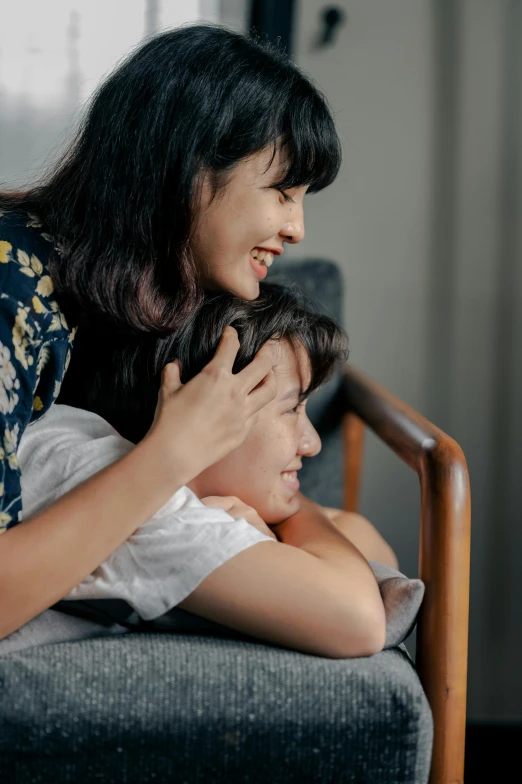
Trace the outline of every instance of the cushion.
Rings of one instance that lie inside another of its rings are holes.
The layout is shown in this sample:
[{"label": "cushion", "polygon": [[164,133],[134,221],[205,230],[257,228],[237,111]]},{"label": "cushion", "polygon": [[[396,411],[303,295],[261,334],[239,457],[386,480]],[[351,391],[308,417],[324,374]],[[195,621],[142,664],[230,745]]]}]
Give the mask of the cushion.
[{"label": "cushion", "polygon": [[430,709],[411,660],[403,649],[390,649],[372,657],[353,659],[328,659],[259,643],[203,636],[128,633],[123,635],[49,645],[0,657],[0,683],[3,699],[0,714],[0,780],[20,784],[75,784],[94,781],[112,784],[234,782],[238,784],[302,784],[334,782],[338,784],[422,784],[428,781],[433,728]]},{"label": "cushion", "polygon": [[386,614],[386,635],[385,648],[390,648],[398,645],[404,641],[413,631],[424,595],[425,587],[422,580],[415,578],[410,578],[390,566],[374,561],[369,561],[378,583]]}]

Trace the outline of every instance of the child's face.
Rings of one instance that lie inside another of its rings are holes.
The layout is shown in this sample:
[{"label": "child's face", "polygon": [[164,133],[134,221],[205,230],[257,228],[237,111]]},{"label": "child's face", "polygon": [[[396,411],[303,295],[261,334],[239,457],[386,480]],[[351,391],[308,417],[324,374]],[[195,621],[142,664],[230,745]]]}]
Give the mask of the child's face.
[{"label": "child's face", "polygon": [[307,417],[304,402],[299,405],[298,396],[308,383],[310,374],[309,360],[304,350],[299,347],[296,353],[288,342],[283,340],[274,344],[276,363],[274,370],[277,381],[277,396],[257,413],[253,427],[242,445],[215,464],[209,467],[189,483],[189,487],[201,498],[213,495],[238,497],[245,503],[254,508],[266,523],[278,523],[295,513],[299,508],[297,471],[302,467],[301,457],[317,455],[321,448],[321,442],[318,434]]}]

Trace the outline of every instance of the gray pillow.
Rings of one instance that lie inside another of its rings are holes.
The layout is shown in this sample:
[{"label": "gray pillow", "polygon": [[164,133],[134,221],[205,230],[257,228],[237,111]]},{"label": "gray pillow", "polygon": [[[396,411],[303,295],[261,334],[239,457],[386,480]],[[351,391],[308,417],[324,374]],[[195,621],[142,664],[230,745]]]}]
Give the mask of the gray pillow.
[{"label": "gray pillow", "polygon": [[416,623],[418,613],[424,596],[425,586],[423,581],[417,578],[409,578],[390,566],[374,561],[369,561],[377,580],[385,609],[386,619],[386,635],[385,648],[395,647],[404,641],[412,632]]}]

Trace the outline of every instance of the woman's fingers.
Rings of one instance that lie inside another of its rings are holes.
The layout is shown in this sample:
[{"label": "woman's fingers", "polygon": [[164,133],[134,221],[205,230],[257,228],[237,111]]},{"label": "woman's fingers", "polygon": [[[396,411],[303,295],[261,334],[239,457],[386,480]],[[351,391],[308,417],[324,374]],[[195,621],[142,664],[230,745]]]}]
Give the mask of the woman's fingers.
[{"label": "woman's fingers", "polygon": [[274,356],[272,346],[267,343],[259,350],[251,362],[237,374],[237,380],[241,385],[241,389],[244,393],[248,394],[261,385],[271,372],[274,364]]},{"label": "woman's fingers", "polygon": [[224,331],[213,359],[197,374],[185,384],[181,383],[179,366],[174,362],[166,364],[162,372],[162,380],[154,422],[149,432],[164,451],[166,459],[179,459],[176,442],[185,438],[190,447],[185,447],[183,466],[188,477],[192,478],[236,448],[244,441],[252,427],[253,415],[276,396],[276,382],[272,368],[274,359],[271,345],[263,347],[247,368],[235,375],[232,370],[240,345],[236,329],[229,326]]},{"label": "woman's fingers", "polygon": [[237,330],[233,327],[227,326],[223,332],[214,356],[209,364],[216,365],[221,365],[231,372],[240,345]]},{"label": "woman's fingers", "polygon": [[[274,356],[272,346],[266,343],[257,353],[253,360],[241,371],[233,376],[233,383],[242,395],[248,396],[248,413],[249,417],[273,399],[276,394],[276,383],[273,371]],[[232,368],[240,345],[236,329],[227,325],[224,331],[215,355],[211,363],[215,368],[218,363],[232,374]]]},{"label": "woman's fingers", "polygon": [[269,372],[260,383],[248,396],[248,403],[249,417],[258,411],[273,400],[275,398],[277,391],[277,384],[274,373],[271,369]]},{"label": "woman's fingers", "polygon": [[182,386],[183,386],[180,379],[180,369],[179,362],[176,360],[165,365],[162,372],[161,386],[169,393],[173,393]]}]

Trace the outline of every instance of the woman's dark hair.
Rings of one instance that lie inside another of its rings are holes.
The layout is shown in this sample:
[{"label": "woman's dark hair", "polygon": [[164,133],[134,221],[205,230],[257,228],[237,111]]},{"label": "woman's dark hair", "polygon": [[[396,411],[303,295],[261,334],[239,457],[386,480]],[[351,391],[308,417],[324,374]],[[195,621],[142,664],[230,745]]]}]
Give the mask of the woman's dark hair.
[{"label": "woman's dark hair", "polygon": [[268,147],[285,146],[289,163],[282,179],[273,185],[283,189],[307,185],[311,194],[333,182],[341,162],[340,143],[324,96],[284,53],[266,42],[249,38],[217,25],[195,24],[159,34],[134,50],[97,89],[73,142],[52,172],[40,183],[25,191],[0,194],[0,209],[22,209],[38,215],[58,244],[49,264],[61,306],[68,312],[85,312],[104,317],[133,331],[169,333],[179,329],[201,297],[188,245],[195,220],[193,205],[197,204],[204,172],[210,172],[215,197],[238,162]]},{"label": "woman's dark hair", "polygon": [[114,331],[108,333],[103,324],[86,323],[79,328],[71,361],[57,402],[92,411],[103,417],[124,437],[135,443],[142,439],[150,428],[155,412],[163,367],[170,361],[179,360],[181,370],[181,382],[186,383],[199,372],[213,357],[225,327],[230,324],[237,329],[241,344],[232,371],[237,373],[251,362],[258,350],[270,339],[287,340],[296,348],[302,345],[310,361],[311,377],[306,389],[301,390],[300,400],[304,400],[329,377],[337,363],[347,357],[347,336],[334,320],[313,310],[297,287],[263,281],[257,300],[245,301],[229,293],[208,293],[181,330],[170,336],[132,335]]}]

